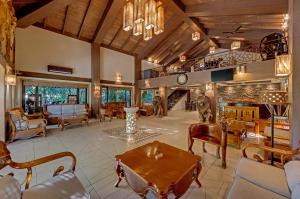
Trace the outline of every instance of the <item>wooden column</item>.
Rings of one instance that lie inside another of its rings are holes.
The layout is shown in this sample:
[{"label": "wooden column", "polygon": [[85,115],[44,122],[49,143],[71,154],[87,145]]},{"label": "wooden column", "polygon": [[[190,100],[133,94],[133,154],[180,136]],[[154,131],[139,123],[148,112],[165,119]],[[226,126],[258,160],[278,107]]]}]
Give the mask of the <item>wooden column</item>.
[{"label": "wooden column", "polygon": [[300,121],[299,123],[300,115],[300,86],[299,88],[300,82],[300,66],[299,68],[300,62],[300,45],[299,47],[300,39],[300,0],[289,0],[289,52],[291,55],[292,60],[291,61],[291,65],[292,71],[289,78],[289,96],[291,104],[291,112],[290,116],[291,124],[291,138],[292,148],[295,149],[299,147],[300,135]]},{"label": "wooden column", "polygon": [[162,86],[160,87],[159,88],[159,94],[162,100],[162,104],[164,116],[167,116],[168,112],[168,107],[167,109],[168,105],[168,100],[167,91],[167,87],[163,86]]},{"label": "wooden column", "polygon": [[100,46],[96,44],[93,43],[91,47],[91,63],[92,81],[92,94],[91,92],[92,102],[91,106],[92,110],[92,115],[94,116],[99,113],[100,103],[100,97],[101,95],[96,96],[95,89],[96,87],[100,88]]},{"label": "wooden column", "polygon": [[142,78],[142,76],[141,71],[142,73],[141,66],[141,61],[143,61],[136,56],[135,57],[135,78],[134,95],[134,102],[133,104],[137,106],[140,106],[141,104],[141,97],[140,90],[138,84],[138,80],[141,80]]}]

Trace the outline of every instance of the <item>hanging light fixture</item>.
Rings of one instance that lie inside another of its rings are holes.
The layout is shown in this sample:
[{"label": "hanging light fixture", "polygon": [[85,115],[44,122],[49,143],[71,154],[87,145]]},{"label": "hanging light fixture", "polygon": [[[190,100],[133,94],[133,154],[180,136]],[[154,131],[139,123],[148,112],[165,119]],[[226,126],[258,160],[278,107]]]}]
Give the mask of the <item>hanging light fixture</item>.
[{"label": "hanging light fixture", "polygon": [[196,32],[192,33],[192,40],[195,41],[199,40],[200,38],[200,33],[199,32]]},{"label": "hanging light fixture", "polygon": [[215,53],[215,46],[210,46],[209,49],[209,54],[211,54]]},{"label": "hanging light fixture", "polygon": [[152,37],[152,29],[146,29],[145,27],[144,31],[144,35],[142,36],[144,36],[144,40],[147,41],[151,39]]},{"label": "hanging light fixture", "polygon": [[164,9],[162,5],[162,2],[158,1],[160,2],[157,2],[157,11],[155,16],[155,20],[154,33],[157,35],[163,32],[164,30]]},{"label": "hanging light fixture", "polygon": [[241,42],[239,41],[233,41],[231,44],[231,50],[239,49],[241,46]]},{"label": "hanging light fixture", "polygon": [[291,56],[289,55],[280,55],[275,57],[275,76],[288,76],[290,73],[290,62]]},{"label": "hanging light fixture", "polygon": [[[126,0],[124,7],[123,14],[123,28],[125,31],[129,31],[133,29],[133,35],[138,36],[144,34],[144,40],[150,40],[153,34],[158,35],[164,31],[164,8],[162,2],[157,0],[130,0]],[[135,3],[133,5],[132,1]]]},{"label": "hanging light fixture", "polygon": [[185,62],[186,60],[186,56],[184,55],[182,55],[179,57],[180,61],[181,62]]},{"label": "hanging light fixture", "polygon": [[143,22],[139,22],[141,23],[134,23],[133,30],[133,35],[138,36],[143,34]]},{"label": "hanging light fixture", "polygon": [[158,64],[159,62],[156,58],[153,62],[154,64]]},{"label": "hanging light fixture", "polygon": [[144,20],[144,10],[142,2],[144,0],[134,0],[134,23],[138,24],[143,22]]},{"label": "hanging light fixture", "polygon": [[156,10],[156,4],[155,0],[148,0],[145,4],[145,29],[149,30],[150,29],[154,27],[155,26]]},{"label": "hanging light fixture", "polygon": [[133,4],[129,1],[127,1],[124,6],[123,11],[123,29],[126,31],[130,31],[133,27]]}]

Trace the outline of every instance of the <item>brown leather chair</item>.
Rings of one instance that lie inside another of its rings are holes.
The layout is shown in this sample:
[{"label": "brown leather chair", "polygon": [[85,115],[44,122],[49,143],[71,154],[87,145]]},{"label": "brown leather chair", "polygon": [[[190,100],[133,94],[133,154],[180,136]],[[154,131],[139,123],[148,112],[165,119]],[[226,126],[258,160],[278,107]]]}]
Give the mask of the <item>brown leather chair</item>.
[{"label": "brown leather chair", "polygon": [[205,124],[201,123],[195,124],[190,125],[189,130],[188,147],[188,151],[194,154],[193,150],[192,152],[192,147],[195,139],[197,139],[203,142],[203,152],[207,152],[205,148],[205,143],[207,143],[212,144],[217,146],[217,150],[216,155],[219,160],[220,158],[220,149],[222,149],[222,167],[226,169],[226,158],[227,138],[227,123],[225,122],[220,123],[222,124]]}]

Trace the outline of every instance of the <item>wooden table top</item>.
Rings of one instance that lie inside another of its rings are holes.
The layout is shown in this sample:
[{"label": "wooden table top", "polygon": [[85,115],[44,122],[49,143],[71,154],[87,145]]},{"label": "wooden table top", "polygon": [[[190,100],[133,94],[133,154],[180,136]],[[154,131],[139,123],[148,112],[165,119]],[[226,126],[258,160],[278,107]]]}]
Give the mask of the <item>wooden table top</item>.
[{"label": "wooden table top", "polygon": [[[123,154],[116,156],[116,159],[131,169],[148,182],[155,185],[159,190],[164,191],[168,189],[170,185],[174,184],[185,176],[189,172],[194,169],[198,166],[200,160],[199,156],[196,156],[188,152],[174,147],[157,141],[153,142],[145,145],[126,152]],[[162,154],[162,157],[157,157],[156,158],[157,154]]]}]

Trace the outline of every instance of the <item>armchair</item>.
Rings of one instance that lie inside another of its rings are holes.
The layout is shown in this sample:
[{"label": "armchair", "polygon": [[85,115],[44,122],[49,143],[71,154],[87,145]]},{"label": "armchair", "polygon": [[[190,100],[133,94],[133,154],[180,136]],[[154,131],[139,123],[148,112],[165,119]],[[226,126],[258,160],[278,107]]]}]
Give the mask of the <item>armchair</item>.
[{"label": "armchair", "polygon": [[[0,141],[0,169],[8,166],[14,169],[27,169],[27,174],[25,184],[25,189],[21,194],[21,187],[16,180],[3,177],[4,178],[0,178],[0,190],[4,190],[9,187],[9,183],[1,183],[2,180],[11,181],[13,180],[14,184],[17,184],[16,188],[11,190],[10,193],[6,192],[0,192],[0,198],[4,197],[5,198],[26,199],[45,198],[43,199],[62,198],[69,199],[74,198],[89,199],[90,197],[88,193],[87,194],[80,182],[74,174],[75,169],[76,165],[76,159],[74,155],[70,152],[63,152],[51,155],[45,157],[30,161],[22,163],[15,162],[11,159],[10,152],[4,142]],[[29,187],[32,177],[32,173],[33,167],[56,160],[64,157],[68,157],[72,159],[72,163],[70,169],[64,173],[60,173],[64,170],[64,166],[59,166],[54,172],[53,177],[46,181],[40,184],[33,186],[30,189]],[[11,196],[19,195],[21,197],[11,197],[6,194],[12,194]],[[8,175],[13,176],[13,173]]]},{"label": "armchair", "polygon": [[[234,181],[232,186],[229,192],[227,199],[235,199],[239,198],[248,199],[256,198],[273,199],[300,199],[300,174],[300,161],[294,160],[290,161],[285,164],[286,159],[291,157],[294,155],[300,154],[300,149],[292,150],[284,150],[273,148],[266,146],[255,144],[247,144],[243,149],[243,157],[238,164]],[[254,154],[254,159],[258,160],[259,162],[249,159],[245,151],[250,148],[252,148],[275,153],[281,155],[281,161],[279,165],[279,168],[269,165],[263,163],[264,161],[258,155]]]},{"label": "armchair", "polygon": [[43,119],[30,119],[26,116],[22,110],[22,108],[15,108],[13,109],[12,109],[8,112],[9,116],[9,123],[10,127],[9,142],[12,142],[17,139],[26,139],[31,138],[37,136],[45,136],[46,134],[46,130],[47,120]]},{"label": "armchair", "polygon": [[240,149],[241,147],[242,140],[247,137],[247,131],[246,122],[244,121],[234,120],[230,120],[228,124],[228,137],[233,137],[232,141],[237,143],[235,143],[237,148]]},{"label": "armchair", "polygon": [[221,122],[221,124],[205,124],[201,123],[197,124],[192,124],[189,128],[188,147],[188,151],[194,154],[193,150],[192,149],[195,138],[196,139],[200,140],[203,144],[203,152],[207,152],[205,148],[205,143],[207,143],[212,144],[217,146],[217,150],[216,155],[219,160],[220,158],[220,149],[222,149],[222,166],[225,170],[226,166],[226,159],[227,139],[227,123],[225,122]]}]

